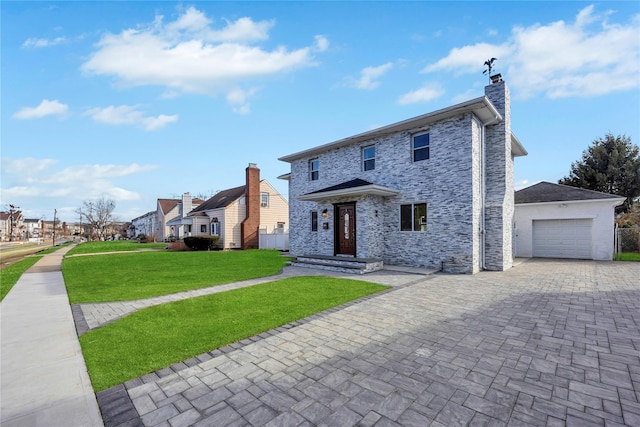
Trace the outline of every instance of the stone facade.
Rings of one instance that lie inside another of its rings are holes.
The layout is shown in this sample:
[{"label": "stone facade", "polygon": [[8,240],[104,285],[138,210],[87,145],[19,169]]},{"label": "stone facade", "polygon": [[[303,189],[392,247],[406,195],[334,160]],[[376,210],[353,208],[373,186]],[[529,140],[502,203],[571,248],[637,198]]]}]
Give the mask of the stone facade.
[{"label": "stone facade", "polygon": [[[414,119],[321,147],[281,158],[291,164],[289,183],[290,225],[290,252],[294,255],[318,255],[331,256],[336,254],[334,204],[356,202],[356,258],[379,258],[389,264],[441,269],[444,263],[455,263],[459,272],[474,273],[483,268],[501,270],[511,267],[511,226],[513,211],[513,165],[509,111],[508,90],[502,81],[487,88],[488,110],[495,113],[495,117],[479,119],[473,108],[487,101],[481,98]],[[400,231],[400,205],[427,203],[427,231]],[[373,191],[346,191],[342,194],[324,197],[320,195],[309,202],[308,195],[355,179],[360,179],[393,191],[391,195],[380,195]],[[430,159],[413,162],[412,135],[429,132]],[[363,147],[375,146],[375,169],[365,171],[363,167]],[[312,180],[309,163],[313,158],[319,161],[318,180]],[[318,216],[318,231],[311,231],[311,214],[314,210]],[[483,212],[483,194],[487,195],[488,204]],[[483,172],[483,154],[487,164]],[[483,134],[487,147],[483,149]]]}]

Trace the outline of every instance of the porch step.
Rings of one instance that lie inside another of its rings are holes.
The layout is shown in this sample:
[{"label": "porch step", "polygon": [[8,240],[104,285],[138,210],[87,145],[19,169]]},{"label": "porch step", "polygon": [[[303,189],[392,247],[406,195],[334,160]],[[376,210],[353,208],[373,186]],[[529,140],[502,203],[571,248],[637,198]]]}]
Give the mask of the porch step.
[{"label": "porch step", "polygon": [[300,256],[290,262],[290,265],[298,267],[320,269],[324,270],[341,272],[351,274],[364,274],[383,269],[383,261],[380,259],[365,258],[367,259],[358,258],[305,255],[306,256]]}]

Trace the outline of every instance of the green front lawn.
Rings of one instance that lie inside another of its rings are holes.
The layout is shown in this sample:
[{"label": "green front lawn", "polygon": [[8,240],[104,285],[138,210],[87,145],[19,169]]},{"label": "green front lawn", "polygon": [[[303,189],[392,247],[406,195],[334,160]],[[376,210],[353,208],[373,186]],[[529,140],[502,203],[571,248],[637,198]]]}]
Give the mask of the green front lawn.
[{"label": "green front lawn", "polygon": [[358,298],[386,289],[384,286],[362,281],[321,277],[295,277],[231,291],[176,302],[141,310],[115,322],[89,332],[79,338],[95,391],[99,391],[203,353],[263,332]]},{"label": "green front lawn", "polygon": [[36,263],[36,262],[42,258],[41,256],[30,256],[19,261],[1,270],[0,271],[0,300],[1,302],[8,293],[17,282],[23,273]]},{"label": "green front lawn", "polygon": [[133,251],[143,249],[161,249],[166,248],[166,243],[138,243],[137,241],[129,240],[118,240],[114,241],[101,241],[81,243],[69,251],[67,255],[87,254],[92,253],[110,252]]},{"label": "green front lawn", "polygon": [[628,253],[618,253],[616,257],[617,262],[618,261],[633,261],[640,262],[640,253],[630,253],[626,252]]},{"label": "green front lawn", "polygon": [[130,300],[146,298],[277,274],[287,261],[277,250],[249,250],[233,252],[221,251],[199,252],[140,252],[65,258],[63,262],[63,274],[69,297],[71,303],[105,302]]}]

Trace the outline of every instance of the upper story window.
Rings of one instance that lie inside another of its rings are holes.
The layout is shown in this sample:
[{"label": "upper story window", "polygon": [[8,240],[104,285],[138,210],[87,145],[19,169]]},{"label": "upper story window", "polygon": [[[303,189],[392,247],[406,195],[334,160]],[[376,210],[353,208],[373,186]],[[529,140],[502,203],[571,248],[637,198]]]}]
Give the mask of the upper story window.
[{"label": "upper story window", "polygon": [[401,215],[400,227],[401,231],[427,231],[427,203],[417,203],[413,204],[400,205],[400,217]]},{"label": "upper story window", "polygon": [[319,179],[319,161],[317,158],[309,161],[309,164],[310,178],[313,182],[314,181]]},{"label": "upper story window", "polygon": [[261,194],[261,207],[263,207],[265,208],[269,206],[269,193],[263,192]]},{"label": "upper story window", "polygon": [[376,151],[375,146],[367,146],[362,149],[363,171],[375,170],[375,163]]},{"label": "upper story window", "polygon": [[413,135],[412,139],[413,161],[415,162],[423,160],[429,159],[430,155],[429,148],[429,133],[425,133],[421,134]]}]

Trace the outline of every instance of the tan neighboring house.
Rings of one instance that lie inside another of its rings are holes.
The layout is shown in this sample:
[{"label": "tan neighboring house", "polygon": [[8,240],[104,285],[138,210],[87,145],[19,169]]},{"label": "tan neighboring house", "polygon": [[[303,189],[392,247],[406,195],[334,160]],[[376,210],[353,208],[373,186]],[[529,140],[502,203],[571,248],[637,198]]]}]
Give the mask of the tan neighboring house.
[{"label": "tan neighboring house", "polygon": [[191,197],[190,193],[187,192],[183,194],[181,199],[157,199],[156,220],[155,219],[156,231],[156,240],[163,241],[173,237],[178,238],[179,235],[184,235],[184,231],[181,224],[169,225],[168,223],[172,220],[179,217],[184,218],[188,212],[197,207],[204,202],[202,199]]},{"label": "tan neighboring house", "polygon": [[265,229],[270,230],[279,229],[284,232],[288,227],[289,208],[287,200],[266,180],[260,180],[260,169],[254,164],[250,164],[246,169],[246,176],[245,185],[223,190],[193,209],[184,217],[177,217],[168,222],[168,226],[181,227],[184,233],[178,237],[205,235],[220,236],[219,246],[225,249],[250,249],[259,247],[259,229]]}]

